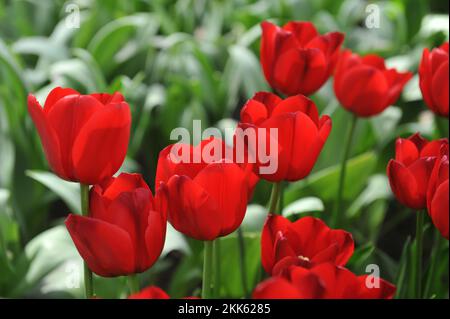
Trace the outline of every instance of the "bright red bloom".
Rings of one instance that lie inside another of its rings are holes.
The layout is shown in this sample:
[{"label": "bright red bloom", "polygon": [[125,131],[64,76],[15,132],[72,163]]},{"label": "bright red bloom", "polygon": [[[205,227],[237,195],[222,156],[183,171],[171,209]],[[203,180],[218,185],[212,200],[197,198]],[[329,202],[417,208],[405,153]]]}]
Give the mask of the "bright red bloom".
[{"label": "bright red bloom", "polygon": [[46,157],[52,170],[63,179],[90,185],[98,183],[103,179],[112,176],[121,166],[125,158],[129,140],[131,120],[130,108],[120,93],[82,95],[73,89],[57,87],[51,91],[46,100],[43,109],[33,95],[28,95],[28,110],[39,133]]},{"label": "bright red bloom", "polygon": [[396,142],[396,150],[395,159],[389,161],[387,168],[387,173],[392,190],[398,201],[404,205],[413,209],[418,210],[425,209],[427,206],[426,198],[429,179],[437,158],[439,157],[442,146],[448,145],[448,139],[442,139],[436,140],[429,142],[417,133],[407,139],[399,138]]},{"label": "bright red bloom", "polygon": [[[156,185],[164,181],[167,185],[169,200],[168,199],[169,220],[174,228],[188,236],[200,240],[212,240],[218,237],[225,236],[236,230],[240,225],[244,217],[248,200],[256,183],[257,179],[252,172],[251,166],[239,165],[226,158],[223,152],[225,144],[217,139],[209,139],[194,147],[183,144],[172,144],[160,152],[156,177]],[[188,156],[183,160],[179,147],[184,147]],[[205,154],[212,155],[209,159],[205,159]]]},{"label": "bright red bloom", "polygon": [[367,275],[357,276],[347,269],[330,263],[323,263],[309,269],[301,267],[290,267],[285,277],[273,277],[262,282],[256,287],[253,293],[253,298],[258,299],[391,299],[395,292],[396,288],[390,283],[380,278]]},{"label": "bright red bloom", "polygon": [[296,265],[308,268],[320,263],[331,262],[340,266],[344,266],[352,255],[354,250],[354,242],[351,234],[343,230],[334,230],[329,228],[324,222],[319,219],[311,217],[304,217],[292,223],[287,219],[279,215],[269,215],[266,221],[262,232],[261,243],[261,256],[263,266],[267,273],[274,275],[280,273],[286,268],[292,265]]},{"label": "bright red bloom", "polygon": [[[269,154],[271,138],[278,147],[278,152],[270,159],[277,162],[275,173],[263,173],[260,168],[265,166],[257,154],[261,153],[259,142],[255,145],[249,144],[249,153],[254,154],[256,160],[255,171],[262,178],[272,182],[278,182],[283,180],[294,181],[299,180],[307,176],[313,167],[331,130],[331,119],[326,115],[319,118],[318,110],[313,101],[302,95],[293,96],[283,100],[274,94],[266,92],[259,92],[245,104],[240,113],[241,120],[239,127],[245,130],[253,128],[259,137],[259,128],[264,129],[266,134],[266,149],[262,152]],[[278,129],[276,140],[271,134],[271,128]],[[236,138],[243,138],[236,134]]]},{"label": "bright red bloom", "polygon": [[128,299],[170,299],[169,295],[163,290],[160,288],[155,286],[151,286],[141,290],[140,292],[133,294],[128,297]]},{"label": "bright red bloom", "polygon": [[353,53],[349,50],[346,50],[341,53],[336,66],[334,77],[334,91],[337,98],[344,108],[360,117],[368,117],[376,115],[382,112],[389,106],[395,103],[399,97],[404,86],[413,77],[411,72],[400,73],[395,69],[387,69],[384,61],[381,57],[372,54],[361,57]]},{"label": "bright red bloom", "polygon": [[441,148],[441,157],[437,159],[430,177],[427,195],[427,204],[428,212],[435,226],[448,241],[449,237],[449,168],[448,145]]},{"label": "bright red bloom", "polygon": [[310,22],[289,22],[281,28],[269,22],[266,21],[261,24],[262,30],[262,36],[260,54],[260,58],[264,74],[271,87],[286,95],[294,95],[299,94],[310,95],[319,89],[327,80],[332,72],[335,58],[344,39],[344,34],[337,32],[333,32],[322,35],[318,33],[314,25]]},{"label": "bright red bloom", "polygon": [[164,245],[167,219],[166,215],[167,207],[166,196],[159,196],[167,191],[163,185],[159,188],[154,199],[151,191],[140,175],[123,173],[119,177],[106,179],[100,184],[94,186],[90,192],[90,216],[86,217],[70,214],[66,220],[65,224],[80,254],[92,271],[101,276],[109,277],[126,275],[143,272],[152,266],[161,254]]},{"label": "bright red bloom", "polygon": [[424,49],[421,62],[420,61],[419,70],[420,87],[424,99],[429,108],[436,114],[447,117],[449,116],[449,43],[447,42],[441,46],[434,49],[430,52],[428,48]]}]

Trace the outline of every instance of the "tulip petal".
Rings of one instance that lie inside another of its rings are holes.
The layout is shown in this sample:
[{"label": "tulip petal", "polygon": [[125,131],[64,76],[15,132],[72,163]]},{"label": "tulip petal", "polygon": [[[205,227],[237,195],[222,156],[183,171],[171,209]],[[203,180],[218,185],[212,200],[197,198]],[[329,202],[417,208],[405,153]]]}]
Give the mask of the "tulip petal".
[{"label": "tulip petal", "polygon": [[[398,201],[404,205],[413,209],[419,210],[426,207],[426,199],[425,195],[420,192],[419,186],[417,181],[413,174],[404,165],[397,161],[391,160],[388,164],[387,169],[387,173],[389,180],[391,188]],[[409,187],[405,187],[406,184]]]},{"label": "tulip petal", "polygon": [[406,166],[408,166],[413,163],[413,162],[419,158],[419,151],[416,145],[411,141],[412,140],[399,138],[396,142],[395,147],[395,159],[401,163]]},{"label": "tulip petal", "polygon": [[47,121],[46,117],[42,108],[34,96],[30,94],[28,97],[28,110],[33,121],[39,134],[41,142],[43,146],[44,152],[48,162],[53,171],[59,176],[64,179],[69,179],[69,174],[65,172],[62,162],[60,146],[58,138],[55,132],[51,126]]},{"label": "tulip petal", "polygon": [[436,190],[431,202],[430,209],[430,215],[432,219],[433,223],[440,232],[444,238],[449,239],[449,181],[448,179],[440,185]]},{"label": "tulip petal", "polygon": [[128,299],[170,299],[169,295],[160,288],[155,286],[151,286],[141,290],[140,292],[133,294],[128,297]]},{"label": "tulip petal", "polygon": [[449,89],[448,91],[449,83],[449,69],[448,54],[447,56],[447,61],[441,64],[434,74],[431,84],[433,88],[432,92],[432,98],[434,103],[439,111],[438,114],[448,117],[449,111]]},{"label": "tulip petal", "polygon": [[316,106],[312,100],[303,95],[296,95],[287,98],[278,104],[276,108],[272,112],[271,116],[276,116],[285,113],[293,113],[300,112],[305,113],[318,127],[319,123],[319,116],[318,111]]},{"label": "tulip petal", "polygon": [[279,277],[274,277],[266,280],[260,283],[255,289],[252,296],[253,299],[298,299],[302,298],[302,295],[298,289],[286,279]]},{"label": "tulip petal", "polygon": [[269,214],[266,220],[262,231],[261,238],[261,258],[262,264],[266,272],[270,274],[275,263],[275,258],[274,251],[273,247],[275,246],[276,237],[278,232],[285,232],[290,223],[287,219],[282,216],[278,215]]},{"label": "tulip petal", "polygon": [[79,216],[70,214],[65,223],[77,249],[92,271],[100,276],[109,277],[132,274],[134,270],[134,262],[135,258],[130,237],[124,230],[114,225],[98,220],[92,218]]},{"label": "tulip petal", "polygon": [[44,111],[47,115],[55,103],[61,99],[66,96],[73,95],[80,95],[80,93],[75,90],[70,88],[66,88],[56,87],[49,93],[46,99],[44,106]]},{"label": "tulip petal", "polygon": [[118,104],[109,104],[96,113],[85,125],[76,139],[74,144],[72,157],[77,178],[82,182],[86,184],[95,184],[117,172],[124,160],[127,150],[130,135],[131,117],[129,106],[126,103],[122,102]]},{"label": "tulip petal", "polygon": [[309,42],[318,36],[318,33],[313,23],[306,21],[299,21],[301,22],[294,21],[290,21],[283,26],[283,30],[288,31],[294,34],[295,38],[297,41],[299,46],[302,47],[306,46]]},{"label": "tulip petal", "polygon": [[[208,192],[209,198],[215,202],[216,211],[214,212],[216,220],[220,220],[221,228],[220,236],[224,236],[234,231],[241,223],[244,217],[247,205],[248,191],[248,181],[244,171],[237,165],[233,163],[227,163],[221,162],[219,163],[213,163],[209,165],[204,169],[195,177],[194,182],[199,185]],[[240,196],[231,196],[227,190],[232,189],[234,193]]]},{"label": "tulip petal", "polygon": [[168,202],[169,215],[169,220],[173,227],[182,233],[190,237],[200,240],[212,240],[218,237],[221,231],[218,219],[215,213],[217,210],[217,204],[210,196],[206,190],[186,176],[173,175],[169,180],[167,184],[170,199]]},{"label": "tulip petal", "polygon": [[[93,115],[103,107],[99,102],[90,96],[82,95],[69,95],[58,100],[47,113],[47,120],[53,128],[59,140],[62,163],[64,170],[71,180],[80,181],[75,174],[74,169],[73,157],[72,157],[76,141],[82,129]],[[100,149],[94,149],[92,156],[97,157],[101,155]],[[92,183],[84,183],[87,184],[95,184],[96,181]],[[92,161],[90,164],[94,165]]]},{"label": "tulip petal", "polygon": [[259,102],[266,106],[269,115],[270,115],[276,106],[282,101],[283,101],[279,96],[270,92],[257,92],[251,99]]},{"label": "tulip petal", "polygon": [[297,254],[310,258],[312,263],[327,262],[331,262],[341,266],[345,265],[352,255],[354,250],[354,242],[351,234],[343,230],[335,230],[328,227],[322,220],[310,216],[302,218],[291,224],[287,234]]},{"label": "tulip petal", "polygon": [[358,66],[350,69],[343,75],[340,83],[340,87],[337,87],[335,92],[338,99],[345,108],[361,117],[368,117],[382,112],[387,106],[384,101],[389,88],[386,80],[382,72],[372,67],[366,66]]},{"label": "tulip petal", "polygon": [[328,76],[328,66],[326,58],[322,51],[316,48],[300,49],[296,48],[287,51],[279,56],[276,62],[273,72],[273,79],[276,86],[283,93],[287,95],[294,95],[298,94],[309,95],[319,89],[325,82]]}]

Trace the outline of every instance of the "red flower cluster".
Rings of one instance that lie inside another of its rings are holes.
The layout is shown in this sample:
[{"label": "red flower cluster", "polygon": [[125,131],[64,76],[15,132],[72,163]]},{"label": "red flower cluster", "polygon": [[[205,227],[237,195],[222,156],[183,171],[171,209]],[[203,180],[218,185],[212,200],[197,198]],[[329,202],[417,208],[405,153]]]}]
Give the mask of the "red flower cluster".
[{"label": "red flower cluster", "polygon": [[319,219],[311,217],[301,218],[293,223],[281,216],[269,215],[262,232],[261,245],[261,256],[264,269],[273,276],[258,285],[253,294],[253,298],[262,299],[289,299],[298,298],[302,299],[375,298],[392,298],[396,287],[382,279],[374,276],[357,276],[344,267],[353,254],[354,244],[351,234],[342,230],[332,230]]},{"label": "red flower cluster", "polygon": [[259,284],[253,293],[253,298],[258,299],[388,299],[392,298],[395,292],[395,286],[377,277],[370,277],[369,275],[357,276],[348,270],[332,263],[322,263],[311,268],[295,267],[290,267],[284,276],[273,277],[266,280]]},{"label": "red flower cluster", "polygon": [[437,228],[441,231],[442,235],[448,239],[448,204],[449,200],[448,193],[448,165],[449,147],[447,139],[442,139],[431,141],[425,139],[417,133],[406,139],[399,138],[396,142],[396,150],[395,159],[389,161],[387,168],[387,173],[392,190],[398,201],[404,205],[413,209],[419,210],[428,208],[428,212]]},{"label": "red flower cluster", "polygon": [[[334,72],[334,92],[343,107],[360,117],[375,116],[397,101],[404,86],[413,75],[409,72],[402,73],[386,67],[383,59],[375,55],[359,56],[348,50],[339,53],[345,35],[337,32],[320,35],[310,22],[290,22],[281,28],[268,22],[262,22],[261,62],[265,77],[273,89],[289,96],[284,99],[269,92],[259,92],[242,107],[233,146],[228,146],[219,139],[210,138],[195,146],[179,143],[168,146],[159,153],[155,184],[155,197],[141,175],[123,173],[113,178],[125,159],[130,134],[131,118],[129,107],[120,93],[83,95],[71,89],[55,88],[48,96],[43,109],[32,94],[28,99],[28,109],[40,135],[46,157],[53,171],[63,179],[93,186],[90,191],[90,216],[69,215],[65,223],[76,247],[90,269],[100,276],[108,277],[135,274],[149,269],[159,257],[164,246],[167,220],[183,234],[198,240],[210,241],[234,232],[241,224],[259,177],[272,182],[301,180],[309,175],[331,131],[331,118],[326,115],[320,117],[316,104],[306,96],[318,90]],[[354,242],[351,234],[343,230],[330,229],[321,219],[305,217],[293,222],[279,215],[269,215],[261,234],[261,254],[263,267],[272,277],[259,284],[252,295],[256,298],[393,298],[395,287],[383,279],[369,275],[357,276],[344,267],[354,252]],[[449,170],[448,139],[442,139],[429,142],[416,133],[409,138],[397,140],[395,158],[388,163],[387,172],[392,190],[401,203],[414,209],[427,209],[435,225],[445,238],[449,238],[448,212]],[[430,52],[425,48],[419,70],[421,91],[429,108],[439,115],[448,116],[448,43]],[[276,169],[268,174],[261,169],[267,164],[259,158],[261,140],[267,148],[274,144],[277,150],[270,159],[276,161]],[[158,287],[149,287],[129,298],[168,299],[168,295]],[[243,164],[237,160],[236,145],[245,145]],[[252,129],[256,135],[252,142],[240,132]]]}]

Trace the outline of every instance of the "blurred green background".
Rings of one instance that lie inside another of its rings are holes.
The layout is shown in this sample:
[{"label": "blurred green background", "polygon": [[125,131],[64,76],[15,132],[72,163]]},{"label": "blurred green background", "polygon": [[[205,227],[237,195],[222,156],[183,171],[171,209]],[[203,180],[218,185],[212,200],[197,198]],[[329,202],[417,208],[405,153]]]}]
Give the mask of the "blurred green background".
[{"label": "blurred green background", "polygon": [[[123,170],[143,173],[149,185],[153,185],[157,157],[160,150],[169,143],[169,132],[176,127],[192,127],[192,119],[201,119],[203,128],[214,126],[222,129],[235,125],[241,107],[256,91],[269,90],[259,66],[260,22],[268,18],[281,25],[290,20],[308,20],[314,22],[320,32],[339,31],[346,33],[345,46],[359,53],[377,53],[386,58],[389,66],[416,72],[423,48],[438,46],[449,37],[448,0],[395,0],[391,1],[335,0],[140,0],[118,1],[0,0],[0,297],[61,298],[83,297],[81,261],[62,223],[68,212],[79,212],[77,185],[61,181],[49,172],[36,131],[26,109],[26,96],[31,91],[42,102],[54,86],[72,87],[83,93],[122,91],[131,107],[133,116],[132,138]],[[358,246],[348,268],[362,275],[367,264],[375,263],[380,266],[381,276],[398,284],[398,297],[410,297],[408,261],[413,251],[414,215],[393,199],[385,174],[386,163],[393,155],[395,138],[419,131],[428,138],[437,138],[436,120],[448,127],[448,123],[434,118],[422,102],[416,74],[406,87],[399,102],[379,116],[359,121],[345,191],[347,229],[353,233]],[[328,221],[337,187],[338,165],[350,117],[337,103],[330,80],[313,98],[322,113],[332,115],[333,130],[312,174],[303,181],[284,186],[283,197],[284,215],[294,219],[309,213]],[[158,284],[175,298],[198,293],[201,276],[202,244],[185,238],[169,227],[166,246],[158,264],[140,276],[141,285]],[[245,233],[246,251],[247,290],[252,290],[259,275],[259,233],[264,219],[270,186],[261,181],[242,227]],[[240,297],[244,294],[239,269],[236,235],[221,239],[221,251],[227,251],[223,263],[221,296]],[[448,241],[441,245],[437,278],[430,278],[427,263],[424,278],[427,298],[448,298]],[[108,279],[96,278],[97,294],[102,297],[125,297],[127,292],[124,278]],[[380,11],[380,28],[365,28],[366,7],[373,2]],[[429,222],[425,232],[425,258],[432,252],[435,229]],[[79,28],[69,27],[74,22],[79,8]]]}]

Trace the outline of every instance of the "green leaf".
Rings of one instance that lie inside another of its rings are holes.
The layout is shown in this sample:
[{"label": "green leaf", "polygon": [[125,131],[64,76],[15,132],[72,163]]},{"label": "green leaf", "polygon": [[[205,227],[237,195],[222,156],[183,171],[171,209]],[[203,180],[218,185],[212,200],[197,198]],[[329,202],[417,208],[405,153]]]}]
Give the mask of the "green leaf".
[{"label": "green leaf", "polygon": [[[221,254],[221,296],[231,298],[241,298],[244,294],[241,278],[239,259],[239,255],[238,242],[236,234],[231,235],[221,239],[221,252],[226,252]],[[246,254],[246,259],[245,257],[247,281],[251,292],[253,288],[253,284],[257,282],[257,277],[261,268],[260,259],[260,233],[244,233],[245,248]]]},{"label": "green leaf", "polygon": [[61,198],[64,201],[71,211],[71,212],[76,214],[81,211],[80,202],[79,184],[70,182],[60,179],[59,177],[52,173],[44,171],[39,171],[27,170],[26,175],[42,184],[48,188]]},{"label": "green leaf", "polygon": [[[309,176],[307,179],[290,184],[285,191],[285,203],[291,203],[300,198],[313,195],[318,197],[325,201],[331,201],[335,199],[337,193],[340,170],[340,165],[336,165],[322,170]],[[351,159],[347,163],[347,174],[345,183],[343,196],[345,200],[349,200],[357,196],[366,183],[369,177],[373,171],[376,165],[377,157],[374,152],[367,152]]]},{"label": "green leaf", "polygon": [[262,229],[268,213],[267,208],[261,205],[255,204],[249,204],[247,208],[245,216],[241,226],[244,232],[260,232]]},{"label": "green leaf", "polygon": [[386,175],[377,174],[370,177],[367,186],[364,190],[353,202],[347,211],[347,217],[351,218],[355,217],[362,208],[367,206],[371,204],[375,201],[381,199],[388,199],[391,195],[391,193],[388,179]]},{"label": "green leaf", "polygon": [[282,216],[288,217],[299,214],[305,213],[320,212],[324,211],[324,204],[319,198],[315,197],[306,197],[295,201],[288,205],[283,209]]}]

